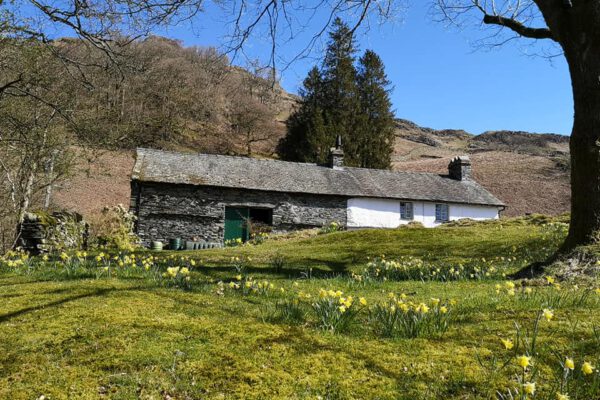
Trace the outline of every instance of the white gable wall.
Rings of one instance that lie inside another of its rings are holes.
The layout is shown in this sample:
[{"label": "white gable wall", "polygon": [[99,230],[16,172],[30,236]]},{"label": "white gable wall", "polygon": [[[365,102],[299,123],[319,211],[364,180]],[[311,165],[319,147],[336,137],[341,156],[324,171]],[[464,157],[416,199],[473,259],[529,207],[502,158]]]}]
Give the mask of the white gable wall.
[{"label": "white gable wall", "polygon": [[[395,228],[403,224],[407,224],[412,221],[418,222],[422,223],[425,227],[434,227],[441,224],[435,220],[435,203],[431,202],[421,202],[413,201],[413,210],[414,218],[411,220],[402,220],[400,217],[400,200],[369,198],[350,198],[347,203],[347,228]],[[451,221],[463,218],[469,218],[477,220],[495,219],[499,217],[499,208],[496,206],[481,206],[449,203],[449,218]]]}]

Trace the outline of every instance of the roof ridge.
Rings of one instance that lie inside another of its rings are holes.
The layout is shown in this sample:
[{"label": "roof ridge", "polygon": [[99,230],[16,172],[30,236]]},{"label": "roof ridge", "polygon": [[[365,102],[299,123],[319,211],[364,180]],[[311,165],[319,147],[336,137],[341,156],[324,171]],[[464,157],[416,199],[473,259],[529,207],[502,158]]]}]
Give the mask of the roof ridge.
[{"label": "roof ridge", "polygon": [[222,158],[243,160],[255,162],[269,162],[308,166],[321,168],[325,168],[332,171],[356,170],[382,173],[399,174],[432,175],[430,176],[448,176],[444,174],[420,171],[412,171],[396,170],[372,168],[345,166],[341,168],[331,168],[325,165],[320,165],[316,163],[312,163],[265,158],[265,159],[256,158],[248,156],[236,155],[229,155],[209,153],[177,152],[179,151],[148,148],[138,147],[135,151],[147,151],[161,153],[167,153],[175,155],[192,156],[201,156]]}]

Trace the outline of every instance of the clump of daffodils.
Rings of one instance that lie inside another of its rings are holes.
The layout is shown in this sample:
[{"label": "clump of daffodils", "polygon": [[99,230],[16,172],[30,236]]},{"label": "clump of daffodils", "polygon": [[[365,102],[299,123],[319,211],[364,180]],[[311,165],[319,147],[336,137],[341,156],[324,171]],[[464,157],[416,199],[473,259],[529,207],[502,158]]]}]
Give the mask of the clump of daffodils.
[{"label": "clump of daffodils", "polygon": [[173,266],[175,267],[168,267],[162,275],[163,278],[165,278],[168,285],[177,287],[185,289],[191,289],[191,284],[190,269],[187,267]]},{"label": "clump of daffodils", "polygon": [[380,335],[388,337],[398,336],[411,338],[422,336],[428,336],[445,332],[449,327],[451,315],[451,308],[455,303],[451,301],[445,302],[438,298],[432,298],[427,301],[414,302],[408,299],[408,296],[404,294],[397,296],[393,293],[390,293],[386,302],[377,304],[370,309],[370,320],[374,325],[375,329]]},{"label": "clump of daffodils", "polygon": [[362,276],[385,281],[390,280],[397,281],[408,280],[442,281],[465,280],[478,280],[490,278],[498,275],[498,270],[493,261],[484,258],[465,263],[452,264],[448,263],[425,261],[419,258],[409,256],[400,258],[396,260],[390,260],[383,255],[369,261]]},{"label": "clump of daffodils", "polygon": [[[561,353],[553,341],[536,346],[540,326],[553,321],[555,317],[555,311],[548,307],[538,311],[533,321],[533,327],[528,330],[522,329],[519,324],[515,323],[517,331],[514,340],[506,338],[499,338],[506,356],[500,356],[506,360],[498,364],[504,368],[508,365],[512,365],[512,369],[515,373],[514,386],[503,393],[498,392],[498,399],[525,400],[536,398],[554,398],[561,400],[596,398],[600,385],[600,375],[588,357],[574,357],[568,354],[556,360],[555,356]],[[554,371],[554,376],[543,376],[549,371]],[[539,389],[536,381],[541,382]],[[544,356],[545,353],[554,357]]]},{"label": "clump of daffodils", "polygon": [[343,292],[339,290],[329,290],[321,289],[317,297],[312,303],[312,308],[317,318],[319,328],[334,332],[338,332],[347,330],[353,322],[362,308],[367,305],[366,299],[360,297],[357,301],[353,296],[345,296]]}]

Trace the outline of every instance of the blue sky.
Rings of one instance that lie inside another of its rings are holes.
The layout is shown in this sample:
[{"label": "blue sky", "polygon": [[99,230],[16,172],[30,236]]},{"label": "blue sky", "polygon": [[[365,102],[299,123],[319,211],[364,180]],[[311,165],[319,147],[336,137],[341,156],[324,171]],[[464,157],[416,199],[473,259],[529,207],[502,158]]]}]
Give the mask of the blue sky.
[{"label": "blue sky", "polygon": [[[475,134],[490,130],[519,130],[542,133],[570,134],[573,114],[572,96],[567,65],[562,57],[556,57],[550,62],[544,58],[527,56],[526,53],[538,52],[539,46],[529,46],[536,41],[513,42],[493,50],[474,50],[473,42],[491,32],[475,25],[459,30],[446,28],[443,24],[433,21],[428,12],[431,1],[415,0],[396,22],[374,27],[367,31],[357,31],[357,41],[362,51],[368,48],[378,53],[385,63],[388,76],[395,88],[392,98],[396,116],[414,121],[420,125],[438,129],[450,128],[463,129]],[[191,23],[185,23],[154,33],[181,40],[186,45],[221,47],[230,27],[223,18],[223,12],[209,5],[206,12],[198,15]],[[323,53],[317,47],[310,57],[292,64],[281,76],[281,84],[289,92],[296,93],[309,69],[318,62]],[[316,15],[305,34],[278,49],[278,56],[291,60],[306,44],[309,36],[324,18],[325,12]],[[251,58],[256,58],[266,63],[270,53],[270,42],[260,32],[249,40],[243,51]],[[243,65],[245,60],[239,58],[233,62]],[[54,32],[58,37],[66,33]]]},{"label": "blue sky", "polygon": [[[463,129],[476,134],[489,130],[520,130],[543,133],[570,134],[573,111],[570,83],[567,66],[562,57],[554,58],[552,62],[540,57],[527,56],[525,52],[534,52],[527,41],[510,43],[496,50],[475,50],[472,43],[487,32],[476,27],[469,27],[460,31],[446,28],[443,24],[433,21],[428,13],[429,2],[418,1],[412,4],[399,21],[381,26],[372,27],[368,32],[359,32],[357,39],[362,50],[369,48],[377,52],[384,60],[389,78],[395,87],[392,98],[397,117],[411,120],[421,125],[438,129],[447,128]],[[227,31],[227,25],[209,10],[192,28],[186,24],[157,33],[182,40],[187,45],[220,46]],[[281,77],[283,87],[290,92],[296,93],[309,68],[317,62],[321,54],[318,50],[313,53],[313,58],[294,63]],[[246,48],[246,53],[266,62],[270,50],[268,41],[254,36]],[[281,57],[292,58],[306,42],[301,37],[278,51]]]}]

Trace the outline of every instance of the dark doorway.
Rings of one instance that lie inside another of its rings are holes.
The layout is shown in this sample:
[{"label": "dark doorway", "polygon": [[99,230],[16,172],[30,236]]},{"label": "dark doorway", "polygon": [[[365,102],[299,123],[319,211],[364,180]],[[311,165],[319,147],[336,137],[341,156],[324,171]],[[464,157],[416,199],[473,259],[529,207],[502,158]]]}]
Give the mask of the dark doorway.
[{"label": "dark doorway", "polygon": [[231,207],[225,207],[225,224],[224,241],[234,241],[240,238],[244,243],[253,236],[259,233],[270,232],[273,221],[273,210],[268,208]]},{"label": "dark doorway", "polygon": [[258,223],[268,225],[272,225],[273,213],[273,209],[261,208],[250,208],[249,213],[250,218],[253,223]]}]

